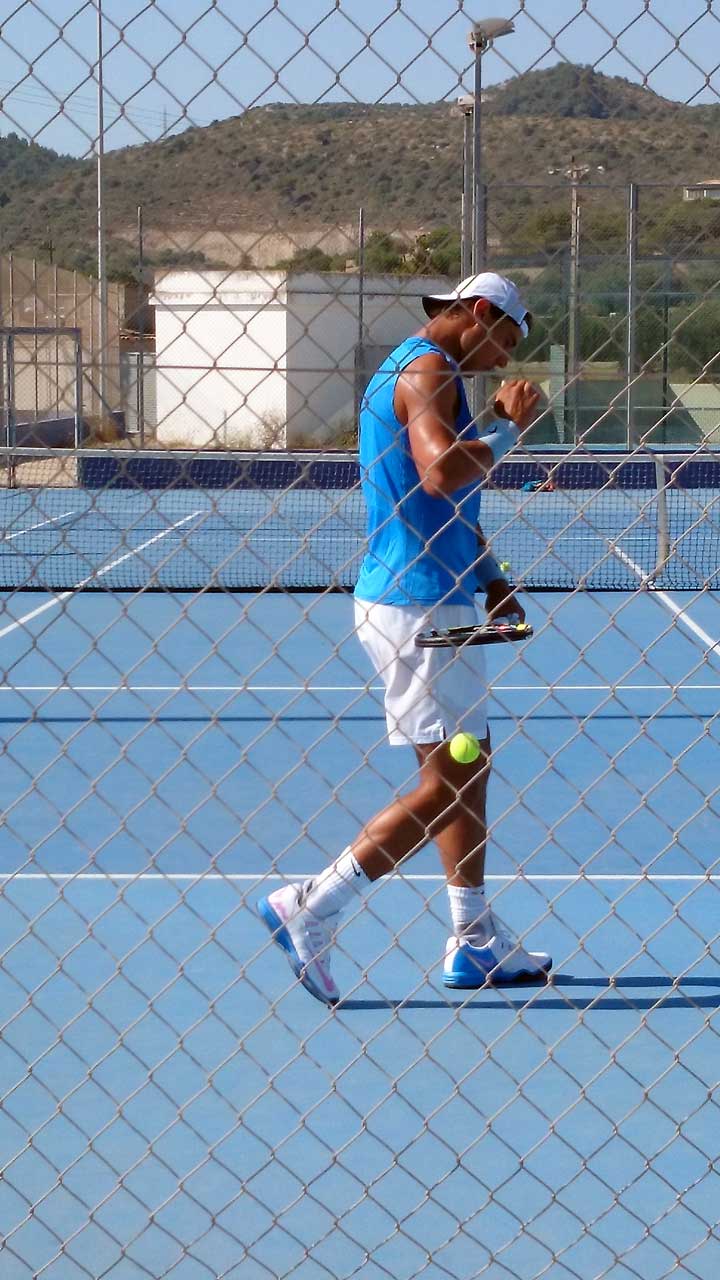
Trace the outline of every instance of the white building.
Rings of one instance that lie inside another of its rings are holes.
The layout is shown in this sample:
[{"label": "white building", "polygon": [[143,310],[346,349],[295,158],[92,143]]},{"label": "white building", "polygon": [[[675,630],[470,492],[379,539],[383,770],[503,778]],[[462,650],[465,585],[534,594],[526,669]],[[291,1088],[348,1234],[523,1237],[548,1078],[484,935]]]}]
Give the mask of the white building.
[{"label": "white building", "polygon": [[386,351],[418,328],[424,320],[421,294],[448,288],[446,280],[424,277],[366,277],[362,294],[364,356],[359,350],[359,278],[357,274],[290,274],[278,271],[172,271],[158,280],[152,301],[156,309],[157,435],[164,443],[182,446],[290,447],[326,441],[353,427],[358,387],[368,369],[376,368]]},{"label": "white building", "polygon": [[683,199],[686,201],[693,201],[703,199],[720,200],[720,179],[710,179],[703,182],[688,185],[683,188]]}]

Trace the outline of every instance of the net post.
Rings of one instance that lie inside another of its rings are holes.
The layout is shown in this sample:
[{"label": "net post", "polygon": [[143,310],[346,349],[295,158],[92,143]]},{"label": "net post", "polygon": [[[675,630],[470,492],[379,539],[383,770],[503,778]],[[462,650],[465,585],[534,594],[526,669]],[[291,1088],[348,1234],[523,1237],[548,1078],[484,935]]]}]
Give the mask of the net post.
[{"label": "net post", "polygon": [[665,455],[657,454],[654,461],[657,492],[657,517],[658,535],[656,564],[651,575],[651,582],[660,576],[668,564],[670,553],[669,521],[667,497],[667,472]]}]

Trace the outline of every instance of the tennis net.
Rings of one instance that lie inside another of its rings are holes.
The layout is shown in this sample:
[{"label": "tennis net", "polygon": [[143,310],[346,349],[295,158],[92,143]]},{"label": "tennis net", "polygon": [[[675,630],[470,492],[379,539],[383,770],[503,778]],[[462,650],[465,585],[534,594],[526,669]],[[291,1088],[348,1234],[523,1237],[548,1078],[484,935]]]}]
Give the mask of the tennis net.
[{"label": "tennis net", "polygon": [[[2,477],[3,536],[0,545],[0,589],[15,590],[328,591],[352,589],[364,550],[364,512],[357,457],[349,453],[141,453],[132,450],[40,451],[4,451]],[[635,590],[640,585],[692,590],[717,581],[720,522],[720,454],[600,454],[574,453],[515,456],[500,464],[484,488],[481,517],[485,533],[516,583],[533,590]]]}]

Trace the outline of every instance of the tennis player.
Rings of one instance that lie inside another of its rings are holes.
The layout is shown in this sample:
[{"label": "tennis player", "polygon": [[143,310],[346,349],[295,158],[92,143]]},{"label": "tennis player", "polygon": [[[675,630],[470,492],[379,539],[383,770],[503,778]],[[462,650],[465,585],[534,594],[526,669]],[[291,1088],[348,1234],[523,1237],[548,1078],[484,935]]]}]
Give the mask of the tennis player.
[{"label": "tennis player", "polygon": [[[477,988],[487,984],[544,980],[553,963],[545,952],[529,952],[501,927],[485,898],[486,793],[490,762],[483,647],[454,650],[415,647],[418,631],[477,623],[476,591],[483,591],[489,616],[524,618],[524,612],[479,532],[480,484],[534,420],[540,392],[527,381],[513,379],[502,384],[494,403],[498,419],[480,435],[468,407],[462,376],[505,368],[518,343],[528,334],[532,320],[513,282],[493,272],[467,278],[453,292],[423,297],[428,323],[393,351],[368,384],[360,414],[360,456],[362,487],[368,511],[368,548],[355,589],[356,632],[383,684],[390,744],[413,746],[418,764],[415,785],[369,821],[355,841],[318,878],[284,886],[258,902],[259,912],[302,983],[317,999],[333,1005],[340,997],[330,966],[330,948],[341,913],[374,881],[434,839],[447,878],[452,934],[446,946],[443,980],[451,988]],[[475,734],[483,747],[477,762],[459,765],[450,755],[449,740],[459,731]]]}]

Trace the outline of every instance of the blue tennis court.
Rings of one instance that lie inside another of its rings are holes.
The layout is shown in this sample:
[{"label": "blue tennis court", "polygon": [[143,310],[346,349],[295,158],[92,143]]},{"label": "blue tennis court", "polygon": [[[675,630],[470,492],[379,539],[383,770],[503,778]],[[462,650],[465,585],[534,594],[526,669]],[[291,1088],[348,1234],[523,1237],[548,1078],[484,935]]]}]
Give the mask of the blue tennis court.
[{"label": "blue tennis court", "polygon": [[6,595],[1,633],[4,807],[1,983],[3,999],[0,1221],[4,1276],[83,1277],[384,1277],[644,1277],[717,1275],[717,1038],[714,1013],[720,1003],[717,845],[719,664],[707,642],[720,635],[718,598],[636,593],[530,596],[533,642],[492,654],[491,887],[496,910],[515,932],[553,952],[556,970],[548,987],[448,993],[441,983],[442,954],[449,927],[444,888],[432,849],[375,889],[340,934],[336,974],[346,998],[330,1012],[300,989],[255,914],[255,900],[279,878],[319,871],[409,776],[411,753],[386,747],[381,702],[352,631],[352,604],[342,595]]}]

